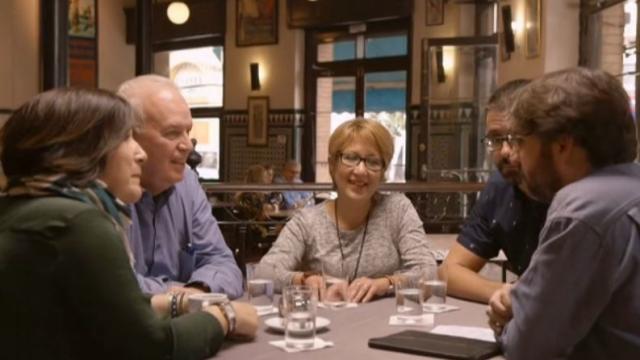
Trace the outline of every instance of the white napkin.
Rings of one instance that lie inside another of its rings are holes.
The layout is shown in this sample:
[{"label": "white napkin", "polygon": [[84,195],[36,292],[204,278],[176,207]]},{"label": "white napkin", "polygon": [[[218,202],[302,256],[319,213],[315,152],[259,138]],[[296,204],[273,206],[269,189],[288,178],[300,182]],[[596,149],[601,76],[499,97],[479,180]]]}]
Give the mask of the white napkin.
[{"label": "white napkin", "polygon": [[390,316],[389,321],[389,325],[396,326],[416,326],[420,327],[425,326],[432,326],[434,323],[434,314],[423,314],[421,318],[413,321],[407,321],[403,316],[395,315]]},{"label": "white napkin", "polygon": [[258,316],[262,316],[279,313],[277,307],[274,306],[270,308],[263,308],[259,309],[254,307],[256,310]]},{"label": "white napkin", "polygon": [[434,328],[429,332],[433,333],[438,334],[455,336],[468,338],[487,341],[491,342],[495,342],[495,337],[494,332],[490,328],[482,327],[465,326],[449,325],[439,325]]},{"label": "white napkin", "polygon": [[330,341],[325,341],[319,337],[315,337],[315,339],[313,347],[304,349],[292,348],[286,347],[285,340],[270,341],[269,344],[279,348],[289,353],[294,353],[304,351],[310,351],[322,349],[328,347],[333,347],[334,343]]},{"label": "white napkin", "polygon": [[347,303],[343,306],[333,307],[335,306],[329,306],[324,303],[320,302],[316,305],[321,308],[335,309],[352,308],[356,308],[359,306],[358,303]]},{"label": "white napkin", "polygon": [[434,304],[430,306],[429,305],[431,304],[423,304],[423,312],[435,314],[447,312],[459,310],[460,308],[457,306],[449,304]]}]

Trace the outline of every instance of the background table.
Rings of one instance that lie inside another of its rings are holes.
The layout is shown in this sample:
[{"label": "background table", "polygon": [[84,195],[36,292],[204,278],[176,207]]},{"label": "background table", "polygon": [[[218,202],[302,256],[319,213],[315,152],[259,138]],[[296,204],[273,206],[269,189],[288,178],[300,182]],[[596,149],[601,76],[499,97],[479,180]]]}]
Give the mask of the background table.
[{"label": "background table", "polygon": [[[267,343],[273,340],[282,340],[285,335],[269,330],[264,324],[264,320],[273,315],[261,317],[259,329],[256,338],[251,342],[226,342],[215,358],[216,360],[225,359],[248,359],[252,360],[269,359],[345,359],[353,360],[362,359],[370,360],[405,359],[430,359],[428,357],[368,348],[368,338],[384,336],[408,329],[412,329],[428,331],[431,327],[412,327],[392,326],[388,325],[389,318],[395,311],[395,298],[391,297],[377,300],[367,304],[362,304],[358,307],[336,310],[318,308],[318,315],[330,319],[331,323],[326,331],[320,331],[318,335],[325,340],[334,342],[334,347],[313,351],[294,353],[288,353]],[[456,299],[448,298],[447,302],[462,308],[456,311],[435,315],[435,325],[456,325],[488,327],[485,313],[486,305]],[[494,359],[503,359],[503,357],[494,357]]]}]

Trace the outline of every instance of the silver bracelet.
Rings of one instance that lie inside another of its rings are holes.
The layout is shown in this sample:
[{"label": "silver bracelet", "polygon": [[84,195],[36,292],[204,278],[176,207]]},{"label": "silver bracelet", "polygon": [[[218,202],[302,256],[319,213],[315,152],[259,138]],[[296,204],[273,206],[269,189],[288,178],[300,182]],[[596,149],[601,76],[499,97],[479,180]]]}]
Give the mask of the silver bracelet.
[{"label": "silver bracelet", "polygon": [[228,329],[227,336],[234,335],[236,328],[236,319],[237,319],[235,310],[232,305],[229,301],[227,301],[217,304],[219,308],[223,314],[228,323]]}]

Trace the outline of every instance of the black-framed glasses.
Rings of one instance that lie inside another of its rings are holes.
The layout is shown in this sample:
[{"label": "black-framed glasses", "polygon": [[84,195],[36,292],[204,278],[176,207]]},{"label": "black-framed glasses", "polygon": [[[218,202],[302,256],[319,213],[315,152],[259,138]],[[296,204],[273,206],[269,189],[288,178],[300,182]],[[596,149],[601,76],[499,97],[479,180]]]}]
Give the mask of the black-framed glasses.
[{"label": "black-framed glasses", "polygon": [[340,153],[339,157],[342,164],[349,167],[354,167],[358,166],[362,162],[364,162],[365,166],[368,170],[376,172],[382,170],[385,165],[383,160],[377,157],[370,156],[362,157],[355,153],[346,152],[348,153]]},{"label": "black-framed glasses", "polygon": [[509,134],[502,136],[486,136],[480,140],[486,146],[489,151],[499,151],[506,142],[512,150],[518,150],[524,139],[524,136],[511,134]]}]

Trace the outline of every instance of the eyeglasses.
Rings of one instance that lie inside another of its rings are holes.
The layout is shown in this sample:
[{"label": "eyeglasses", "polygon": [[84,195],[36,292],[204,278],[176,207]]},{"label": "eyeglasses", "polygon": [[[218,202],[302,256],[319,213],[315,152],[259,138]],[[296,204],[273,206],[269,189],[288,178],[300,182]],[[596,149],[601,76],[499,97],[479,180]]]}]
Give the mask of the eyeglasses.
[{"label": "eyeglasses", "polygon": [[384,161],[379,158],[370,156],[366,157],[361,157],[355,153],[340,153],[339,156],[342,164],[349,167],[354,167],[358,166],[362,162],[364,162],[365,166],[368,170],[376,172],[381,171],[384,167]]},{"label": "eyeglasses", "polygon": [[496,137],[489,136],[485,136],[481,141],[487,148],[490,152],[500,151],[505,141],[512,150],[518,150],[520,146],[524,140],[524,136],[508,134],[504,136],[494,136]]}]

